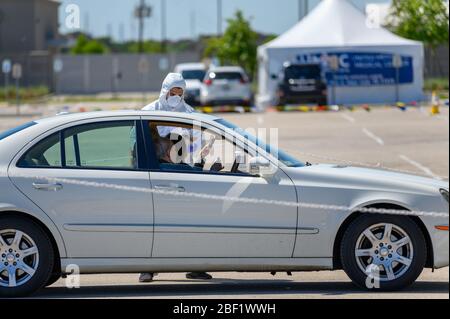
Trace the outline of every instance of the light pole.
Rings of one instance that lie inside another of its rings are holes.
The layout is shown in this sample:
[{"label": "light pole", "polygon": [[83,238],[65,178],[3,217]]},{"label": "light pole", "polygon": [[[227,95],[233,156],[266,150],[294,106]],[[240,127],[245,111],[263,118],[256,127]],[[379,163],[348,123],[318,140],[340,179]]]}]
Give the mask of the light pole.
[{"label": "light pole", "polygon": [[299,21],[301,20],[308,15],[309,11],[309,0],[298,0],[298,9]]},{"label": "light pole", "polygon": [[144,19],[150,17],[151,15],[151,7],[145,4],[145,0],[141,0],[139,5],[135,10],[135,16],[139,21],[139,33],[138,38],[139,36],[138,42],[139,40],[138,49],[139,53],[143,53],[143,47],[144,27]]},{"label": "light pole", "polygon": [[304,0],[298,0],[298,18],[299,22],[304,16],[304,10],[303,12],[304,8],[303,3]]},{"label": "light pole", "polygon": [[222,0],[217,0],[217,32],[219,36],[222,35]]},{"label": "light pole", "polygon": [[162,50],[165,54],[166,50],[166,40],[167,36],[166,31],[166,0],[161,0],[161,32]]}]

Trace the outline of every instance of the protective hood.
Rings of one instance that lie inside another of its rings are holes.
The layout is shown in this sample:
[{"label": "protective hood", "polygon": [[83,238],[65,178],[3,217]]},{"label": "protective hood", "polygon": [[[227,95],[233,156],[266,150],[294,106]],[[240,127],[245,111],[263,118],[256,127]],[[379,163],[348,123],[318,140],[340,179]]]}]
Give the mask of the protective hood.
[{"label": "protective hood", "polygon": [[162,86],[159,98],[160,105],[161,109],[172,111],[177,111],[185,108],[184,98],[182,99],[178,105],[174,107],[170,107],[167,101],[167,94],[172,88],[179,87],[186,91],[186,82],[180,73],[169,73],[164,80]]}]

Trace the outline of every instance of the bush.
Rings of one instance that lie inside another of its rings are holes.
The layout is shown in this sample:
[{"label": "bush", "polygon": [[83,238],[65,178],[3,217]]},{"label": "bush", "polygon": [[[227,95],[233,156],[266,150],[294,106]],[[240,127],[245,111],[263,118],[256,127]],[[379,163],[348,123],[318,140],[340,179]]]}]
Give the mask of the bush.
[{"label": "bush", "polygon": [[449,89],[449,79],[447,78],[431,78],[425,80],[425,90],[428,91],[448,91]]},{"label": "bush", "polygon": [[[19,90],[21,100],[30,100],[44,96],[50,93],[48,87],[44,86],[36,86],[34,87],[21,87]],[[10,86],[6,88],[6,92],[4,87],[0,87],[0,101],[4,101],[6,100],[11,101],[15,99],[16,99],[16,87],[14,86]],[[5,91],[6,93],[6,99],[5,96]]]}]

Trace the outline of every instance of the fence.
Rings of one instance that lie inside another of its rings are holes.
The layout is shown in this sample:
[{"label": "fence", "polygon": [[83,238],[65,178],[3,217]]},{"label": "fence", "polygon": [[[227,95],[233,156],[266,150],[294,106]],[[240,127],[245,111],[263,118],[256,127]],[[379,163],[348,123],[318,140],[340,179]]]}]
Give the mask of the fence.
[{"label": "fence", "polygon": [[[0,60],[9,59],[14,63],[22,63],[23,71],[23,77],[20,81],[21,86],[31,86],[44,85],[60,94],[92,94],[104,92],[140,92],[159,91],[163,79],[169,71],[173,70],[174,66],[179,63],[199,61],[200,57],[197,52],[190,52],[166,54],[119,54],[97,55],[53,55],[46,51],[7,55],[0,53]],[[448,78],[449,74],[449,46],[440,46],[434,54],[430,49],[425,49],[425,78],[439,77]],[[60,73],[53,73],[53,62],[55,58],[61,59],[63,68]],[[4,85],[4,77],[1,73],[0,80],[0,86]]]},{"label": "fence", "polygon": [[198,54],[192,53],[181,53],[179,54],[146,54],[142,55],[136,54],[87,55],[63,55],[55,56],[56,59],[60,59],[63,67],[61,72],[55,74],[55,83],[54,88],[57,93],[61,94],[91,94],[103,92],[141,92],[160,91],[162,81],[168,72],[172,71],[176,64],[186,62],[194,62],[199,60]]},{"label": "fence", "polygon": [[[0,63],[5,59],[10,59],[12,63],[18,63],[22,65],[22,77],[20,80],[20,86],[45,86],[52,88],[53,75],[52,74],[52,65],[53,57],[48,51],[36,51],[29,53],[7,55],[0,53]],[[3,87],[5,81],[5,77],[3,73],[0,73],[0,83]],[[9,85],[15,85],[9,74]]]},{"label": "fence", "polygon": [[449,45],[444,45],[446,46],[441,46],[437,48],[435,52],[428,48],[425,49],[425,71],[424,69],[425,78],[449,78]]}]

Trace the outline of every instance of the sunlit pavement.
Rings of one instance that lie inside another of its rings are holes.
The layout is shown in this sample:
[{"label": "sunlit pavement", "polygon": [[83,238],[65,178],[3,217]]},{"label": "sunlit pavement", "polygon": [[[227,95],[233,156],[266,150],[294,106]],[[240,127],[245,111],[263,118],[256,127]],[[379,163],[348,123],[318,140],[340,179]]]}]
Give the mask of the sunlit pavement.
[{"label": "sunlit pavement", "polygon": [[294,273],[291,277],[284,273],[279,273],[274,276],[267,273],[212,273],[214,279],[210,281],[187,280],[184,274],[159,274],[152,283],[138,283],[139,274],[89,275],[83,275],[80,279],[80,288],[66,288],[66,281],[63,279],[36,294],[34,297],[41,298],[177,298],[228,298],[263,299],[284,298],[288,299],[307,298],[344,298],[348,299],[361,298],[384,298],[395,299],[418,298],[432,298],[449,299],[449,270],[446,268],[433,273],[429,270],[425,270],[419,280],[412,286],[402,291],[393,293],[385,293],[374,291],[369,292],[358,288],[353,285],[343,271],[328,272]]},{"label": "sunlit pavement", "polygon": [[[292,112],[252,114],[223,114],[219,115],[245,128],[278,128],[279,146],[304,161],[315,163],[336,163],[345,164],[349,161],[377,165],[444,179],[449,176],[449,116],[448,107],[444,107],[438,116],[429,116],[428,109],[411,108],[404,112],[399,109],[374,108],[369,112],[364,110],[335,112],[305,113]],[[416,284],[404,291],[393,293],[367,292],[354,287],[343,272],[328,272],[294,273],[291,278],[285,274],[278,274],[274,277],[267,273],[214,273],[214,280],[208,282],[187,280],[183,274],[160,274],[152,284],[138,284],[138,274],[126,275],[82,275],[80,289],[66,289],[64,279],[35,295],[44,298],[57,298],[61,297],[78,298],[248,298],[449,298],[449,268],[444,268],[433,273],[427,269]],[[0,130],[4,130],[36,118],[32,115],[24,117],[4,116],[0,115]],[[58,108],[43,109],[42,114],[53,114]],[[119,108],[111,105],[108,109]]]}]

